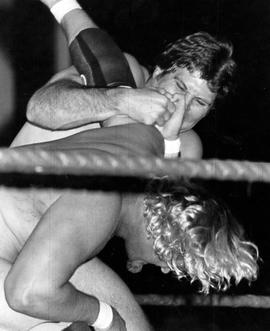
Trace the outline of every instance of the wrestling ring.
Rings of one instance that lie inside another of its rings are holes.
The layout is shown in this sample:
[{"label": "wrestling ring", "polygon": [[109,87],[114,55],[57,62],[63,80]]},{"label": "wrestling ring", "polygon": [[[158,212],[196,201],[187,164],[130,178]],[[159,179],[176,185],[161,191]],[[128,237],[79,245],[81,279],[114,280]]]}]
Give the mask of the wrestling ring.
[{"label": "wrestling ring", "polygon": [[92,152],[88,154],[85,153],[71,152],[46,151],[41,149],[33,151],[32,150],[22,151],[14,149],[4,148],[0,150],[0,173],[14,173],[54,175],[87,175],[91,176],[96,175],[102,176],[106,175],[113,176],[123,176],[149,178],[155,176],[167,176],[172,179],[187,177],[192,178],[224,180],[255,182],[254,181],[270,182],[270,164],[263,162],[235,161],[231,160],[222,161],[217,159],[196,161],[188,160],[172,160],[166,159],[145,157],[117,156],[96,154]]},{"label": "wrestling ring", "polygon": [[[213,159],[196,161],[188,160],[172,160],[156,158],[121,156],[102,156],[92,153],[88,155],[86,153],[38,150],[24,151],[14,149],[2,148],[0,151],[0,174],[3,178],[6,174],[29,175],[49,175],[60,176],[64,175],[81,176],[110,176],[140,178],[147,179],[154,176],[166,176],[173,180],[184,178],[195,178],[208,180],[257,182],[270,183],[270,163]],[[196,307],[207,307],[252,308],[266,309],[270,308],[270,296],[256,295],[232,295],[212,294],[207,296],[201,295],[168,295],[149,294],[135,296],[140,305],[145,306],[177,307],[181,306]]]}]

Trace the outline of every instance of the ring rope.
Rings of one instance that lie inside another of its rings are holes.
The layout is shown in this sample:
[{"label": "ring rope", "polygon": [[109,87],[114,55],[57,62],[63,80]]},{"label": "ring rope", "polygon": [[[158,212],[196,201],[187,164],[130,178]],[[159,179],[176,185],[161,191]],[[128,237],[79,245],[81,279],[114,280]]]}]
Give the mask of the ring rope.
[{"label": "ring rope", "polygon": [[164,295],[150,294],[148,295],[135,295],[136,299],[140,305],[165,306],[177,307],[178,306],[185,306],[218,307],[225,307],[238,308],[242,307],[257,308],[266,309],[270,308],[270,296],[244,295],[217,295],[217,294],[205,296],[203,295],[183,295],[179,296],[169,295]]},{"label": "ring rope", "polygon": [[[270,163],[258,162],[210,159],[197,161],[191,160],[169,160],[161,158],[139,157],[121,155],[116,157],[111,155],[95,153],[78,152],[71,151],[67,152],[59,151],[51,151],[39,149],[31,150],[24,150],[4,148],[0,148],[0,173],[48,174],[61,175],[104,175],[141,177],[168,176],[171,178],[194,177],[205,179],[232,180],[240,180],[270,182]],[[235,296],[217,295],[204,296],[202,295],[191,295],[183,296],[150,294],[148,295],[136,295],[137,302],[142,305],[167,306],[204,306],[237,308],[241,307],[260,308],[270,308],[270,296],[242,295]]]},{"label": "ring rope", "polygon": [[142,177],[147,178],[155,176],[169,176],[170,178],[195,177],[203,179],[234,180],[240,180],[270,182],[270,163],[243,161],[210,159],[197,161],[193,160],[172,160],[160,158],[122,155],[116,157],[108,154],[72,151],[51,151],[40,149],[31,150],[25,149],[18,149],[0,148],[0,173],[32,173],[62,175],[104,175]]}]

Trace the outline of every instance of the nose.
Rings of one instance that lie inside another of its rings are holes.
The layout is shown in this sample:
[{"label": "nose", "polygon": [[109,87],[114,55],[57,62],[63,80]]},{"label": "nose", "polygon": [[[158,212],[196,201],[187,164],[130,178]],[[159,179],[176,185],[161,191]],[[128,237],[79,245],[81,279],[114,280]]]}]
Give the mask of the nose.
[{"label": "nose", "polygon": [[185,112],[189,111],[191,105],[192,99],[192,95],[188,92],[187,91],[184,95],[184,102]]}]

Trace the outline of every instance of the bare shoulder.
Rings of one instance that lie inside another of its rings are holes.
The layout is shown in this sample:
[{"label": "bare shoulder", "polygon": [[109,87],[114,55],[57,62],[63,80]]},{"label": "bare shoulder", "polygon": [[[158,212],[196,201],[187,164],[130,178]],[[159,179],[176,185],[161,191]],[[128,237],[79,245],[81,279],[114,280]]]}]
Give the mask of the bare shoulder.
[{"label": "bare shoulder", "polygon": [[[64,220],[64,214],[67,219],[76,219],[76,223],[80,228],[82,224],[84,224],[91,228],[91,224],[95,229],[94,235],[97,236],[99,229],[102,235],[107,232],[111,232],[113,227],[117,226],[122,204],[122,199],[120,194],[115,192],[79,190],[76,191],[66,191],[57,201],[52,208],[56,213],[59,212],[62,216]],[[83,231],[87,231],[85,227]],[[74,227],[73,222],[72,225]]]},{"label": "bare shoulder", "polygon": [[188,130],[190,131],[185,132],[180,135],[181,143],[181,158],[197,159],[201,159],[203,154],[203,147],[202,142],[198,134],[193,130]]},{"label": "bare shoulder", "polygon": [[147,69],[139,63],[135,57],[127,53],[124,53],[125,56],[128,62],[134,78],[136,83],[137,87],[144,87],[145,83],[149,76],[149,73]]}]

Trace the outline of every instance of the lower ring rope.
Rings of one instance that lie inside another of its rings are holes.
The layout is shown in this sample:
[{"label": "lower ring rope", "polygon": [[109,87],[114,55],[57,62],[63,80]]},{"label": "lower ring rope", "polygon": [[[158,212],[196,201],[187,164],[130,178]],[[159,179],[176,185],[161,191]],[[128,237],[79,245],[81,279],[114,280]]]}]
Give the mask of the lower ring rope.
[{"label": "lower ring rope", "polygon": [[0,173],[23,173],[28,174],[32,173],[62,175],[101,175],[143,177],[147,178],[155,176],[168,176],[171,178],[192,177],[204,179],[233,180],[240,180],[270,182],[270,164],[263,162],[256,162],[227,160],[223,161],[217,159],[203,160],[198,161],[190,160],[171,160],[160,158],[120,155],[116,157],[111,155],[89,152],[75,152],[51,151],[39,149],[31,150],[27,148],[20,150],[5,148],[0,149]]},{"label": "lower ring rope", "polygon": [[202,295],[188,295],[184,296],[164,295],[148,294],[150,295],[136,295],[136,299],[140,305],[166,306],[170,306],[174,307],[179,306],[192,306],[225,307],[238,308],[242,307],[257,308],[261,308],[266,309],[270,308],[270,296],[242,295],[235,296],[231,295],[210,295],[206,296]]}]

